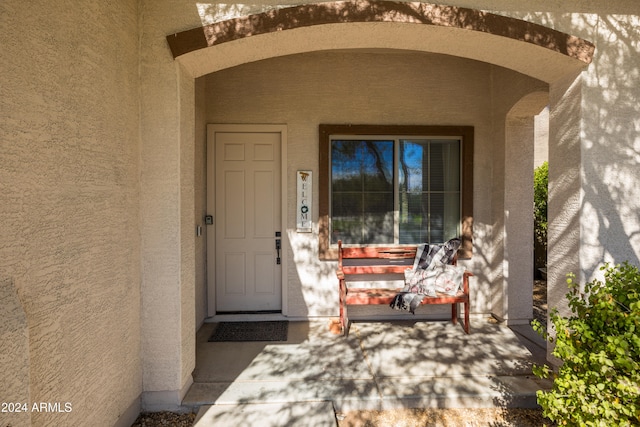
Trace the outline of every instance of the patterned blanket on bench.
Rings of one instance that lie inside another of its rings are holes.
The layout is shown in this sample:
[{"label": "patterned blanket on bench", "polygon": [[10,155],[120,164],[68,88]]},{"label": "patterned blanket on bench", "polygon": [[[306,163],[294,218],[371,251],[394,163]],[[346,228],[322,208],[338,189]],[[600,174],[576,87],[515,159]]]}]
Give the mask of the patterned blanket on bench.
[{"label": "patterned blanket on bench", "polygon": [[413,268],[405,270],[405,285],[402,291],[397,294],[390,305],[392,309],[409,311],[414,314],[416,309],[425,298],[436,296],[438,292],[456,296],[462,283],[464,271],[464,267],[458,267],[452,264],[461,243],[460,238],[454,238],[443,244],[432,245],[424,244],[417,247]]}]

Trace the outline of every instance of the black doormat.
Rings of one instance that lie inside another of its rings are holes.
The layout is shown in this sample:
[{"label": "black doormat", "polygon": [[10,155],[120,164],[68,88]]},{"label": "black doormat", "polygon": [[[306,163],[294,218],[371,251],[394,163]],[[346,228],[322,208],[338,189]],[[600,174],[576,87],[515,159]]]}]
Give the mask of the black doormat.
[{"label": "black doormat", "polygon": [[232,342],[255,341],[286,341],[288,334],[288,321],[266,321],[262,322],[222,322],[218,324],[208,341],[211,342]]}]

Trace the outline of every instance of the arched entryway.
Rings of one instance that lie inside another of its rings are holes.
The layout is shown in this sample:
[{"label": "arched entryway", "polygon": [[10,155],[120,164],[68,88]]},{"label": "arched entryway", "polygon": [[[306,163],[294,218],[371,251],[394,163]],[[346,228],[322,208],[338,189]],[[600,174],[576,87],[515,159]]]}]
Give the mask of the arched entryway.
[{"label": "arched entryway", "polygon": [[525,21],[471,9],[422,3],[402,3],[383,1],[356,1],[352,2],[330,2],[289,7],[219,22],[166,36],[174,56],[196,77],[229,67],[266,58],[327,49],[386,48],[443,53],[482,61],[502,66],[547,82],[552,82],[572,71],[578,71],[590,62],[595,47],[588,41]]},{"label": "arched entryway", "polygon": [[[196,90],[202,88],[200,77],[223,70],[272,58],[323,51],[346,52],[417,52],[447,56],[495,66],[499,77],[503,72],[514,78],[514,89],[517,74],[541,82],[539,87],[529,86],[530,92],[550,90],[552,107],[560,99],[582,69],[589,64],[594,48],[590,42],[531,23],[475,10],[418,3],[362,2],[335,2],[276,9],[247,17],[232,19],[167,36],[174,57],[180,66],[176,68],[179,83],[196,80]],[[193,106],[203,105],[195,102],[199,96],[188,90],[180,90],[179,97],[181,119],[194,120],[198,129],[198,113],[193,111]],[[485,237],[495,238],[495,229],[508,225],[499,220],[487,224]],[[501,144],[506,144],[505,124],[494,123],[495,137],[501,138]],[[184,126],[179,129],[181,140],[193,139],[192,127]],[[491,253],[489,273],[492,282],[496,279],[496,255]],[[503,118],[506,122],[507,112],[518,100],[527,95],[526,91],[515,97],[510,105],[505,100]],[[194,167],[189,166],[182,174],[182,185],[187,185]],[[485,292],[477,298],[491,300],[491,292]],[[485,214],[494,219],[498,217],[494,210]],[[498,90],[501,82],[496,78],[494,89]],[[484,138],[495,138],[490,131]]]},{"label": "arched entryway", "polygon": [[[528,121],[540,108],[548,103],[545,84],[554,82],[562,76],[575,74],[590,61],[594,48],[589,42],[531,23],[475,10],[421,3],[396,3],[384,2],[342,2],[314,4],[284,8],[216,23],[167,36],[173,55],[192,77],[199,77],[230,68],[275,58],[315,52],[351,52],[370,53],[399,52],[434,55],[441,54],[467,61],[497,65],[495,79],[503,79],[513,72],[525,74],[541,82],[540,86],[529,89],[533,94],[515,91],[513,99],[505,99],[503,109],[514,108],[492,125],[497,128],[504,126],[504,135],[494,130],[503,147],[500,151],[505,163],[492,165],[495,175],[504,177],[500,194],[492,197],[493,220],[487,228],[492,240],[501,244],[494,245],[485,277],[494,284],[492,291],[480,292],[480,299],[488,300],[495,314],[517,323],[527,318],[530,304],[517,304],[519,292],[530,294],[528,287],[510,286],[529,274],[531,266],[523,263],[530,246],[521,234],[523,221],[530,216],[528,209],[509,209],[509,203],[518,208],[522,200],[520,165],[516,160],[528,157],[522,147],[522,133],[529,133]],[[503,210],[506,214],[498,219],[495,213]],[[252,119],[228,119],[241,122]]]}]

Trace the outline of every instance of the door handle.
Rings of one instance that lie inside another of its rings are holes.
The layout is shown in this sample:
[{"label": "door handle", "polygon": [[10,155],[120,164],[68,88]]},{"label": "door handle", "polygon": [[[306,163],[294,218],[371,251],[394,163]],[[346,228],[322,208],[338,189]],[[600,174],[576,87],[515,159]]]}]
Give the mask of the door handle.
[{"label": "door handle", "polygon": [[281,251],[281,239],[276,239],[275,242],[275,248],[277,252],[276,264],[279,265],[281,264],[280,249]]}]

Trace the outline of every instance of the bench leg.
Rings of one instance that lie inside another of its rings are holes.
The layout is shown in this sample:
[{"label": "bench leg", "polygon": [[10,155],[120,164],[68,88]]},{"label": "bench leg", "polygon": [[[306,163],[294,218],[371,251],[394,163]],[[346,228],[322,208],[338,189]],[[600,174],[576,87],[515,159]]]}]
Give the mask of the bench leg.
[{"label": "bench leg", "polygon": [[347,305],[345,304],[341,307],[340,324],[341,322],[342,335],[346,337],[349,335],[349,330],[350,324],[347,311]]},{"label": "bench leg", "polygon": [[349,328],[349,322],[347,310],[346,297],[346,284],[341,279],[340,284],[340,305],[339,309],[340,317],[340,325],[343,336],[348,336]]},{"label": "bench leg", "polygon": [[468,300],[464,303],[464,309],[465,313],[464,318],[464,329],[467,334],[469,334],[469,310],[470,304]]},{"label": "bench leg", "polygon": [[457,325],[457,304],[455,303],[453,304],[452,305],[452,323],[455,325]]}]

